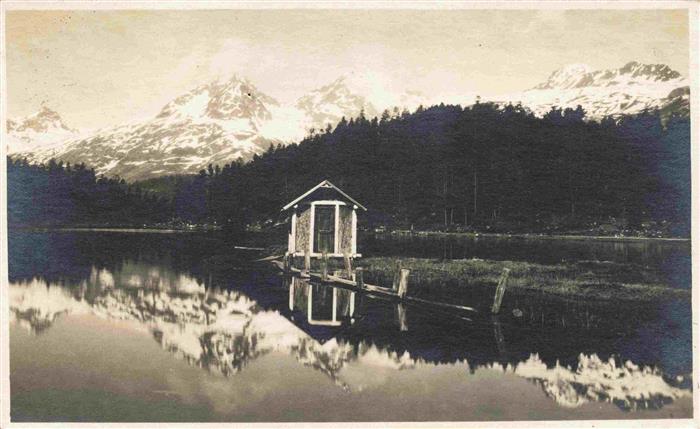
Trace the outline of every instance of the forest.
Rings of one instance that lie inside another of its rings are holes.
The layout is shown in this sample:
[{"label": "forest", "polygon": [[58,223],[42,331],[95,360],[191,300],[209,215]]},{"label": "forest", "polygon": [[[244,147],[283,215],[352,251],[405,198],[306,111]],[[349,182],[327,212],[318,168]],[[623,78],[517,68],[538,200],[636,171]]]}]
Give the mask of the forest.
[{"label": "forest", "polygon": [[46,165],[30,165],[24,159],[7,159],[8,194],[8,222],[11,227],[93,226],[139,226],[166,221],[171,218],[170,203],[167,199],[120,179],[97,176],[94,171],[83,164],[73,166],[52,160]]},{"label": "forest", "polygon": [[[584,120],[584,110],[554,108],[541,119],[519,105],[498,106],[490,103],[478,103],[471,106],[439,105],[410,112],[386,111],[378,118],[344,118],[334,127],[312,132],[302,142],[286,145],[274,145],[248,162],[239,161],[202,170],[198,175],[162,177],[131,185],[117,179],[98,178],[84,167],[32,166],[17,160],[9,163],[10,219],[26,225],[53,219],[69,222],[149,223],[171,221],[219,225],[230,231],[269,227],[282,220],[279,210],[286,203],[326,178],[361,202],[369,209],[360,226],[410,229],[509,232],[565,232],[593,230],[603,234],[647,231],[646,235],[690,236],[690,119],[682,116],[662,117],[659,111],[597,122]],[[28,207],[26,199],[36,191],[41,195],[38,206]],[[63,202],[51,207],[56,198]]]}]

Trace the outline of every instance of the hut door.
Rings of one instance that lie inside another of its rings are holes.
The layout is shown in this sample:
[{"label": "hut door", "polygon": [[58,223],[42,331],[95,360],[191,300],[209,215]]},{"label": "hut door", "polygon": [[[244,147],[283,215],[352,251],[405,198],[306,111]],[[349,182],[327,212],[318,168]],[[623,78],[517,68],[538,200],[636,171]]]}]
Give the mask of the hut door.
[{"label": "hut door", "polygon": [[330,253],[334,253],[335,245],[335,206],[315,206],[314,227],[314,253],[321,253],[325,252]]}]

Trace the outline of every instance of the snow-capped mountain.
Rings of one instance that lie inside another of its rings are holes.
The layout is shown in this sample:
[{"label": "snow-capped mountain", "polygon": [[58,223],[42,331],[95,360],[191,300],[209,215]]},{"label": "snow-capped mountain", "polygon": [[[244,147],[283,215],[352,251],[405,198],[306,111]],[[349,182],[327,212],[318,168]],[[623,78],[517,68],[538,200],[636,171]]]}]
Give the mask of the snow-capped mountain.
[{"label": "snow-capped mountain", "polygon": [[297,100],[296,106],[305,116],[305,124],[306,129],[324,130],[329,124],[333,127],[344,117],[348,119],[359,116],[363,112],[365,117],[370,118],[378,115],[376,108],[365,98],[350,91],[343,76],[333,82],[310,92]]},{"label": "snow-capped mountain", "polygon": [[586,111],[588,119],[600,119],[607,116],[615,117],[637,114],[647,109],[672,109],[686,114],[689,110],[689,83],[681,74],[662,64],[643,64],[636,62],[630,62],[619,69],[592,70],[587,65],[575,64],[564,67],[552,73],[547,80],[526,91],[498,97],[489,97],[493,102],[521,104],[533,111],[536,115],[541,116],[548,112],[552,107],[575,108],[579,105]]},{"label": "snow-capped mountain", "polygon": [[[195,173],[211,164],[220,165],[239,159],[247,160],[267,149],[272,144],[287,143],[302,139],[310,129],[320,130],[329,124],[334,125],[344,116],[348,118],[358,116],[363,110],[368,117],[376,116],[376,110],[363,98],[352,93],[341,79],[315,90],[298,100],[295,106],[283,106],[273,98],[260,91],[247,79],[235,75],[227,80],[217,80],[193,89],[167,103],[155,117],[147,120],[100,130],[87,137],[75,138],[75,134],[69,134],[60,143],[34,147],[29,143],[17,147],[12,153],[38,163],[48,162],[52,158],[72,163],[83,163],[95,169],[98,174],[121,177],[132,181],[161,175]],[[14,122],[10,134],[16,133]]]},{"label": "snow-capped mountain", "polygon": [[[270,144],[284,144],[301,140],[313,129],[318,132],[336,125],[342,117],[349,118],[357,117],[363,112],[366,118],[378,117],[385,108],[395,117],[404,107],[412,111],[420,105],[427,106],[438,103],[418,91],[408,90],[394,98],[401,106],[375,106],[365,97],[350,89],[344,77],[311,91],[291,104],[284,105],[258,90],[250,80],[235,75],[226,80],[218,80],[199,86],[167,103],[154,118],[100,130],[86,137],[79,137],[76,131],[66,126],[57,113],[45,107],[38,113],[22,120],[8,121],[8,153],[24,157],[33,162],[46,162],[52,158],[74,163],[84,163],[102,174],[136,180],[163,175],[195,173],[211,164],[220,165],[239,159],[247,160],[267,149]],[[581,64],[574,64],[553,72],[545,81],[525,91],[498,96],[485,96],[483,100],[503,104],[508,103],[521,104],[540,117],[555,107],[568,108],[584,107],[588,119],[598,120],[607,116],[617,117],[636,114],[648,109],[660,109],[664,117],[679,113],[689,115],[689,83],[685,77],[665,65],[631,62],[617,69],[595,70]],[[475,96],[464,94],[452,100],[439,100],[451,103],[472,104]]]},{"label": "snow-capped mountain", "polygon": [[24,118],[7,120],[7,131],[8,135],[7,144],[7,154],[40,150],[62,142],[78,135],[78,131],[67,126],[59,114],[43,104],[41,108],[38,112]]},{"label": "snow-capped mountain", "polygon": [[45,162],[52,158],[74,163],[82,162],[95,169],[98,173],[128,179],[141,179],[165,174],[186,173],[195,173],[210,164],[223,164],[240,158],[247,159],[260,152],[276,141],[261,134],[260,129],[263,124],[271,120],[270,108],[278,105],[277,101],[261,92],[248,80],[234,75],[229,80],[212,82],[198,87],[176,98],[164,106],[157,116],[148,120],[101,130],[89,137],[67,140],[61,145],[19,154],[34,162]]}]

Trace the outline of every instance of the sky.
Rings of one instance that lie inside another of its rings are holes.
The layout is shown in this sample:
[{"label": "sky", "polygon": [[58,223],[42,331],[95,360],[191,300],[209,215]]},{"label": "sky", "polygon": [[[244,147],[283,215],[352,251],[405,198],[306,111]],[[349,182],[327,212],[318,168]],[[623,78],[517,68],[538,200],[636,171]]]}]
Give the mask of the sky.
[{"label": "sky", "polygon": [[69,126],[82,129],[94,129],[154,117],[167,102],[201,84],[236,73],[250,79],[258,89],[285,104],[344,75],[351,88],[379,106],[394,104],[405,90],[420,91],[431,99],[457,103],[461,96],[477,94],[485,96],[517,92],[544,82],[552,71],[572,63],[583,63],[595,69],[622,67],[626,62],[664,63],[687,77],[689,64],[688,17],[686,10],[256,10],[6,11],[6,58],[9,117],[21,117],[36,112],[43,104],[59,112]]}]

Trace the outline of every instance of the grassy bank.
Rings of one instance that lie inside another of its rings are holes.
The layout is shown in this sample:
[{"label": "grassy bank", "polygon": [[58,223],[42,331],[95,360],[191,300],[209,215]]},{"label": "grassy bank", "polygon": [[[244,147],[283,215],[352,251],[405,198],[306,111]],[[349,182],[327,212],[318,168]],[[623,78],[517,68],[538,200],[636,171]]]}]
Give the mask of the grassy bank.
[{"label": "grassy bank", "polygon": [[508,292],[539,292],[569,298],[597,300],[649,301],[675,298],[690,299],[690,289],[681,290],[669,287],[662,274],[657,271],[638,266],[606,262],[584,261],[551,265],[544,265],[525,262],[481,260],[446,260],[386,257],[363,258],[359,263],[367,272],[367,278],[383,286],[390,286],[399,263],[410,271],[411,293],[418,295],[435,294],[447,296],[473,292],[477,289],[493,290],[504,268],[511,269],[508,285]]}]

